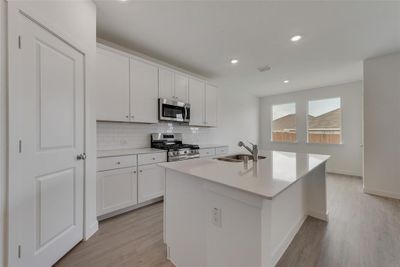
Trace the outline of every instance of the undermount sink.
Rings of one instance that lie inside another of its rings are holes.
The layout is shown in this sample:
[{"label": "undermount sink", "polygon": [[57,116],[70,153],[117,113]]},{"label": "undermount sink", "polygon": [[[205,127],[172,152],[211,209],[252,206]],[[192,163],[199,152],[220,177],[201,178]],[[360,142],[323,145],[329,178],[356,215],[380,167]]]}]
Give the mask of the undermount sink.
[{"label": "undermount sink", "polygon": [[[248,160],[252,160],[254,159],[252,155],[248,154],[235,154],[237,155],[232,155],[223,157],[215,158],[218,160],[230,162],[243,162],[247,159]],[[267,157],[263,156],[258,156],[258,160],[264,159]]]}]

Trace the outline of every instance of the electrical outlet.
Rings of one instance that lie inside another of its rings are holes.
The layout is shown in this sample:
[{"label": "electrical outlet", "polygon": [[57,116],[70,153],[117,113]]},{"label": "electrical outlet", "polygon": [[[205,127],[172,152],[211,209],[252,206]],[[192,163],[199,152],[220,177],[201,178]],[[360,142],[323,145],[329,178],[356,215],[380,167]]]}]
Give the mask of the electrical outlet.
[{"label": "electrical outlet", "polygon": [[218,227],[222,227],[222,210],[219,208],[213,208],[212,210],[211,219],[212,223],[216,226]]}]

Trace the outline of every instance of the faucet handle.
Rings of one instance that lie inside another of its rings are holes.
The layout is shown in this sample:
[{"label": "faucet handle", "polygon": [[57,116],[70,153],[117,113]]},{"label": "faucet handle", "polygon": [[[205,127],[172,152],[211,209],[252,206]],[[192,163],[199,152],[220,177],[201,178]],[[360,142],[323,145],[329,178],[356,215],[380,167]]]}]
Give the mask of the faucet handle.
[{"label": "faucet handle", "polygon": [[257,145],[253,143],[248,140],[246,140],[247,142],[253,146],[257,146]]}]

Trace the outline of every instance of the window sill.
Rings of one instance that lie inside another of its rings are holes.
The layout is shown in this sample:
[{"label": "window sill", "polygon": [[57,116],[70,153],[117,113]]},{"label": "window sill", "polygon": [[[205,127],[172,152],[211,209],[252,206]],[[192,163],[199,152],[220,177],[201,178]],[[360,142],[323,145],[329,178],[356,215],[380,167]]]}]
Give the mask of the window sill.
[{"label": "window sill", "polygon": [[328,146],[342,146],[345,144],[343,143],[336,144],[322,143],[313,143],[308,142],[304,143],[307,145],[311,145],[313,146],[317,145]]},{"label": "window sill", "polygon": [[284,141],[270,141],[270,143],[277,144],[297,144],[300,142],[296,141],[294,142]]}]

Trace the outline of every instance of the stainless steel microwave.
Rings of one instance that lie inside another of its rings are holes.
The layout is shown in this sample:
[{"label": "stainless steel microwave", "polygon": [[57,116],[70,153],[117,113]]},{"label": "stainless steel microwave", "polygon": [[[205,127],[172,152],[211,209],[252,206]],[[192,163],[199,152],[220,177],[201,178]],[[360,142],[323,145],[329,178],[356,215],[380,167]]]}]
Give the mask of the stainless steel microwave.
[{"label": "stainless steel microwave", "polygon": [[174,100],[169,99],[159,98],[159,120],[164,121],[188,122],[190,121],[190,104]]}]

